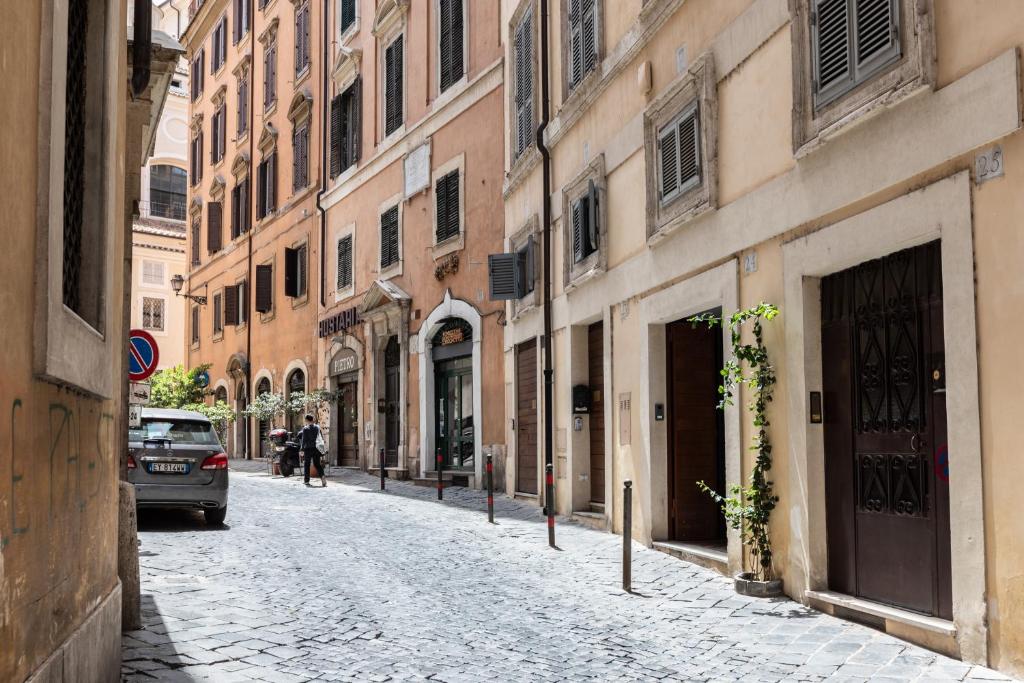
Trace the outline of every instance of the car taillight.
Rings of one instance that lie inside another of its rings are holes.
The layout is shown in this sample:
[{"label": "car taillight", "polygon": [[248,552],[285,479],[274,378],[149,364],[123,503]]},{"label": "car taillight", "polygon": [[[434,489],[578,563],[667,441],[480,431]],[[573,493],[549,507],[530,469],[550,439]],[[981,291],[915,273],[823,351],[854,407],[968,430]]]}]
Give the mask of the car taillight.
[{"label": "car taillight", "polygon": [[201,470],[224,470],[228,469],[228,459],[225,453],[217,453],[217,454],[209,456],[204,460],[201,466]]},{"label": "car taillight", "polygon": [[135,460],[133,456],[129,454],[127,458],[127,469],[136,469],[137,465]]}]

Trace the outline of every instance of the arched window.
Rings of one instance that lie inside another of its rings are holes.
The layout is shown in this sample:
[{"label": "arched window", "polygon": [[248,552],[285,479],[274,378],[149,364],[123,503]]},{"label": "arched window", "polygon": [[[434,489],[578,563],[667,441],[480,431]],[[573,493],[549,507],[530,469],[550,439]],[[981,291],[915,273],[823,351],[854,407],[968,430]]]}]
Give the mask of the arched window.
[{"label": "arched window", "polygon": [[160,217],[181,220],[185,219],[187,176],[185,170],[169,165],[153,165],[150,169],[150,215]]},{"label": "arched window", "polygon": [[223,402],[227,403],[227,391],[225,387],[221,386],[215,390],[214,395],[214,403]]},{"label": "arched window", "polygon": [[[264,458],[268,457],[269,453],[269,449],[268,434],[270,430],[270,420],[260,420],[258,424],[258,437],[260,456]],[[256,396],[271,393],[271,385],[269,379],[264,377],[257,383],[256,392]]]}]

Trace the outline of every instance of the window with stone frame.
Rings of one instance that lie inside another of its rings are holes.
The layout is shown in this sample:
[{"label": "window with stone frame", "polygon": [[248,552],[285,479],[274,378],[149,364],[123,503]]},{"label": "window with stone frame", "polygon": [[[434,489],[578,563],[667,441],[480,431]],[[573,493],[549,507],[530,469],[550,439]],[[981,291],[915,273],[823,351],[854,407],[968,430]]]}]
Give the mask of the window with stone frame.
[{"label": "window with stone frame", "polygon": [[538,266],[540,255],[539,217],[534,213],[509,239],[510,252],[515,254],[515,281],[518,285],[518,298],[511,300],[511,317],[515,318],[525,311],[535,307],[539,304],[540,284],[539,280],[540,272]]},{"label": "window with stone frame", "polygon": [[354,271],[353,267],[354,249],[354,233],[348,233],[337,240],[336,269],[336,289],[339,293],[352,288],[354,283]]},{"label": "window with stone frame", "polygon": [[357,76],[351,85],[332,99],[330,114],[330,172],[333,179],[356,163],[359,157],[361,142],[361,77]]},{"label": "window with stone frame", "polygon": [[236,135],[240,138],[246,134],[248,129],[249,107],[250,69],[244,66],[237,71],[236,106]]},{"label": "window with stone frame", "polygon": [[264,110],[270,109],[276,103],[277,95],[277,46],[276,41],[267,43],[264,49]]},{"label": "window with stone frame", "polygon": [[309,119],[307,118],[294,126],[292,139],[293,153],[293,192],[298,192],[308,186],[309,182]]},{"label": "window with stone frame", "polygon": [[648,107],[644,115],[644,133],[646,172],[646,216],[648,240],[657,239],[670,233],[694,217],[714,208],[717,200],[717,90],[712,57],[710,51],[698,58],[687,71],[679,75]]},{"label": "window with stone frame", "polygon": [[382,272],[394,266],[399,263],[401,255],[400,215],[399,206],[395,205],[382,213],[380,217],[380,268]]},{"label": "window with stone frame", "polygon": [[200,310],[198,306],[193,306],[191,310],[191,343],[194,347],[198,347],[200,343]]},{"label": "window with stone frame", "polygon": [[251,217],[249,209],[251,193],[248,172],[242,178],[238,180],[231,192],[231,237],[235,239],[248,232],[251,227]]},{"label": "window with stone frame", "polygon": [[438,60],[439,92],[443,93],[462,78],[465,72],[464,37],[465,24],[464,11],[464,0],[437,0],[438,6],[437,28],[438,32]]},{"label": "window with stone frame", "polygon": [[563,234],[563,273],[565,286],[571,286],[607,269],[607,198],[604,154],[596,156],[563,190],[562,222]]},{"label": "window with stone frame", "polygon": [[436,216],[435,217],[435,244],[440,244],[459,236],[462,230],[461,221],[461,211],[460,170],[457,168],[436,179],[434,188]]},{"label": "window with stone frame", "polygon": [[251,0],[233,0],[233,44],[237,44],[243,38],[247,35],[250,29],[249,4]]},{"label": "window with stone frame", "polygon": [[226,133],[226,104],[222,101],[211,118],[211,165],[217,165],[222,161],[226,153],[227,142]]},{"label": "window with stone frame", "polygon": [[933,0],[794,0],[791,4],[794,99],[794,152],[802,155],[833,134],[872,112],[879,103],[890,104],[903,100],[924,87],[935,87]]},{"label": "window with stone frame", "polygon": [[358,0],[338,0],[338,16],[339,34],[343,35],[357,23],[358,4]]},{"label": "window with stone frame", "polygon": [[163,298],[151,297],[143,297],[142,304],[142,327],[147,330],[164,332],[165,328],[165,301]]},{"label": "window with stone frame", "polygon": [[191,263],[192,267],[198,267],[201,263],[201,214],[197,211],[192,214],[189,240],[191,255]]},{"label": "window with stone frame", "polygon": [[516,160],[535,143],[535,104],[534,63],[535,59],[534,46],[534,30],[532,0],[527,0],[522,15],[514,25],[512,40],[512,110],[511,114],[512,126],[512,159]]},{"label": "window with stone frame", "polygon": [[404,125],[404,34],[400,33],[384,50],[383,89],[384,102],[383,110],[385,135],[390,135]]},{"label": "window with stone frame", "polygon": [[264,153],[264,157],[257,168],[257,200],[256,219],[260,220],[276,211],[277,201],[277,169],[276,148],[270,148]]},{"label": "window with stone frame", "polygon": [[142,262],[142,272],[141,283],[145,285],[160,287],[164,286],[166,280],[165,273],[166,271],[164,262],[145,259]]},{"label": "window with stone frame", "polygon": [[197,117],[196,121],[193,125],[191,141],[190,158],[190,177],[192,187],[197,187],[202,181],[204,165],[203,160],[204,141],[202,121],[202,117]]},{"label": "window with stone frame", "polygon": [[190,77],[191,99],[193,102],[199,99],[203,92],[205,69],[205,48],[202,48],[193,58],[190,68]]},{"label": "window with stone frame", "polygon": [[211,74],[216,74],[223,67],[226,62],[227,56],[227,17],[225,14],[220,20],[215,27],[211,37]]},{"label": "window with stone frame", "polygon": [[213,297],[213,334],[216,336],[223,333],[223,294],[220,292],[216,292]]},{"label": "window with stone frame", "polygon": [[567,94],[576,89],[599,64],[600,36],[600,20],[601,0],[563,0],[563,15],[565,30],[563,34],[563,65],[564,81]]},{"label": "window with stone frame", "polygon": [[303,2],[296,4],[294,21],[295,33],[294,39],[295,59],[295,73],[297,77],[304,73],[308,68],[310,64],[310,15],[309,0],[304,0]]},{"label": "window with stone frame", "polygon": [[284,290],[285,296],[295,299],[304,299],[308,292],[308,244],[304,242],[293,247],[286,247],[284,263],[285,268],[284,279]]}]

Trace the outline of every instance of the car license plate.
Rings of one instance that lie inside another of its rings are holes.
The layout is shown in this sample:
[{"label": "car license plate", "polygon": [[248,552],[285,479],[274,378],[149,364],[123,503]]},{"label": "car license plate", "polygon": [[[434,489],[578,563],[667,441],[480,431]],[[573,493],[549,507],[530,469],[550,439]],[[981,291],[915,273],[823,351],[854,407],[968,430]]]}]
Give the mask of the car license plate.
[{"label": "car license plate", "polygon": [[149,463],[149,473],[187,474],[189,470],[189,465],[186,463],[160,462]]}]

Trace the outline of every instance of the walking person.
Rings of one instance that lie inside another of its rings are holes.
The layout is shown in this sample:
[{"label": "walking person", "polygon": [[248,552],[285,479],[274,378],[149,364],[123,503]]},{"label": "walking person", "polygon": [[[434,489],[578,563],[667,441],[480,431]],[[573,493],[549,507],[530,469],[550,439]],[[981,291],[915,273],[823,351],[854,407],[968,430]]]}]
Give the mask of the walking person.
[{"label": "walking person", "polygon": [[315,464],[320,476],[322,487],[327,487],[327,482],[325,472],[321,457],[326,448],[320,428],[316,423],[312,414],[306,414],[304,419],[305,425],[299,432],[298,436],[299,450],[304,454],[304,482],[306,486],[310,486],[310,473],[311,461]]}]

